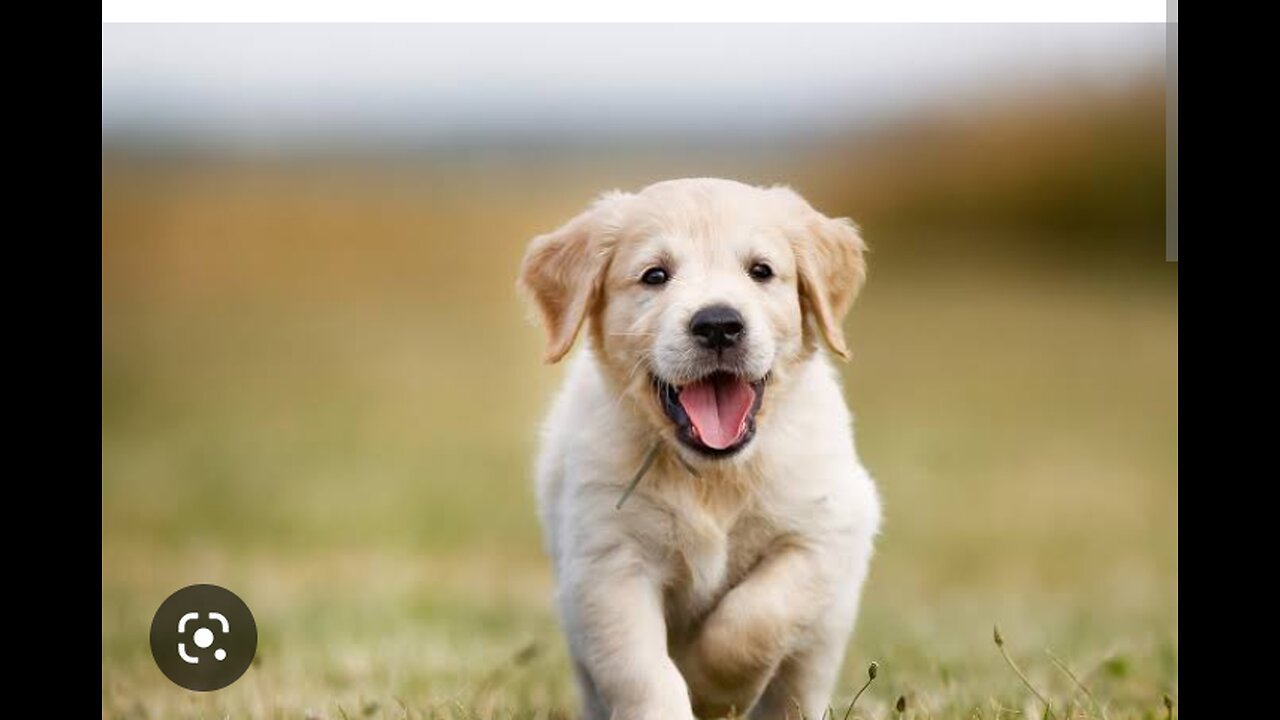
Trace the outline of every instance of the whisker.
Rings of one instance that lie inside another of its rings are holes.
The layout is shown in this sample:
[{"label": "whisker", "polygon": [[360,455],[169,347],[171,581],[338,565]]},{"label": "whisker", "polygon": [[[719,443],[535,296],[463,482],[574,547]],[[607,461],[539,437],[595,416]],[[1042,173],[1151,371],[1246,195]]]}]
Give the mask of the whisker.
[{"label": "whisker", "polygon": [[[642,355],[636,359],[630,370],[624,375],[624,386],[629,386],[635,377],[638,371],[645,365],[646,357]],[[623,401],[627,396],[625,392],[620,394],[615,403],[615,409],[621,405]]]}]

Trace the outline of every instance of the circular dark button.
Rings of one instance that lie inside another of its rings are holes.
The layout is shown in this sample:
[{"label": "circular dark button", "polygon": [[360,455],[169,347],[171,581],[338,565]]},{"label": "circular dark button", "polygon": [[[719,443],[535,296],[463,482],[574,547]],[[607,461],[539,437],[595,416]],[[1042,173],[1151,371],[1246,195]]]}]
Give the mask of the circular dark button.
[{"label": "circular dark button", "polygon": [[220,586],[209,584],[197,584],[180,589],[168,597],[159,607],[153,619],[150,632],[151,651],[158,667],[175,684],[193,691],[212,691],[226,687],[240,678],[253,661],[257,643],[257,625],[247,605],[234,593]]}]

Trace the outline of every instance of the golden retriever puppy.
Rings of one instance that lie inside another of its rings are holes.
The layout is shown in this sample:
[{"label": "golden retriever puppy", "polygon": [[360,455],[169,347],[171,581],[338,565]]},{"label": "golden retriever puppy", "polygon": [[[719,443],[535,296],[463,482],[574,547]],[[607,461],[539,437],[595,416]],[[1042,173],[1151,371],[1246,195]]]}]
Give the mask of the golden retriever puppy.
[{"label": "golden retriever puppy", "polygon": [[838,356],[849,356],[841,324],[866,274],[863,243],[851,221],[825,217],[789,188],[759,188],[721,179],[685,179],[656,183],[635,194],[609,192],[564,226],[530,242],[518,282],[534,303],[548,336],[547,361],[563,359],[581,331],[586,337],[545,423],[535,480],[539,512],[556,575],[559,608],[587,720],[682,720],[741,712],[753,718],[819,718],[828,706],[854,620],[880,517],[877,490],[855,453],[851,420],[835,371],[818,338]]}]

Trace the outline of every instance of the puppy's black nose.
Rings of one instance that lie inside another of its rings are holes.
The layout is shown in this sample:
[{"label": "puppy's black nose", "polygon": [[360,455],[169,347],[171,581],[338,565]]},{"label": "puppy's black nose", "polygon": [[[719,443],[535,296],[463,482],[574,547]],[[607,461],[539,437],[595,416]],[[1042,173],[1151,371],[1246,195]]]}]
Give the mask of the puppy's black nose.
[{"label": "puppy's black nose", "polygon": [[744,321],[740,313],[727,305],[713,305],[701,309],[694,314],[690,322],[690,331],[697,339],[700,344],[710,349],[723,350],[734,346],[745,333]]}]

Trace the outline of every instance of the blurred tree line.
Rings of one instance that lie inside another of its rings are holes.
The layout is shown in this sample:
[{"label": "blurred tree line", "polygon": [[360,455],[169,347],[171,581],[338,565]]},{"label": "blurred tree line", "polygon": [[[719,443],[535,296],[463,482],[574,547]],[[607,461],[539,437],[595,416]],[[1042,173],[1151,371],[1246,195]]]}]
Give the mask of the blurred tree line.
[{"label": "blurred tree line", "polygon": [[853,216],[876,235],[909,237],[914,249],[978,237],[1005,247],[1011,242],[1028,251],[1138,259],[1163,258],[1165,186],[1165,94],[1162,76],[1102,92],[1057,87],[999,96],[990,104],[980,99],[937,111],[912,113],[900,122],[842,140],[817,142],[808,161],[815,168],[803,189],[817,204]]}]

